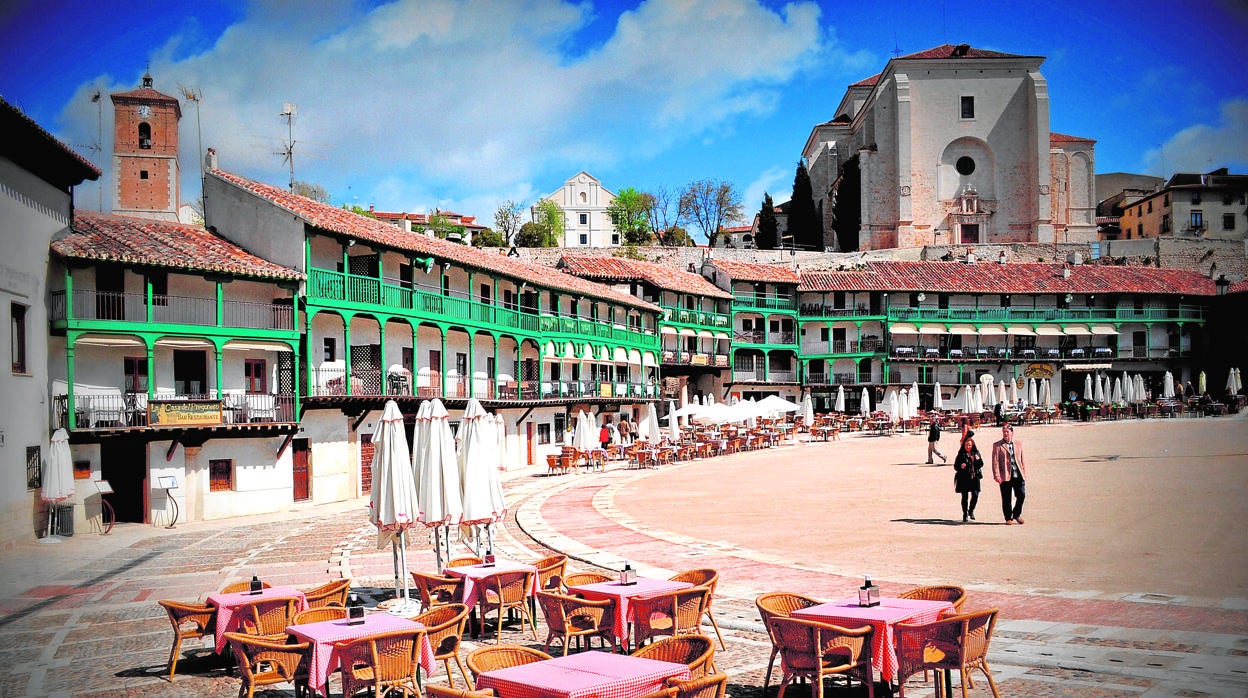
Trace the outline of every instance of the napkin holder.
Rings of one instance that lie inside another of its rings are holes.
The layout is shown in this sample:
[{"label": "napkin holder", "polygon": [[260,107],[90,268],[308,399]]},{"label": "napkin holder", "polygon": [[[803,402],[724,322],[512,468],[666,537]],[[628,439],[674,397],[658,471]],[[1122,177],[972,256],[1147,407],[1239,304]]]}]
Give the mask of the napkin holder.
[{"label": "napkin holder", "polygon": [[359,625],[365,623],[365,607],[362,605],[353,605],[347,607],[347,625]]},{"label": "napkin holder", "polygon": [[624,586],[633,585],[637,583],[635,570],[630,567],[625,567],[620,573],[620,577],[619,584]]},{"label": "napkin holder", "polygon": [[481,567],[493,567],[496,563],[496,559],[494,554],[491,552],[483,556]]}]

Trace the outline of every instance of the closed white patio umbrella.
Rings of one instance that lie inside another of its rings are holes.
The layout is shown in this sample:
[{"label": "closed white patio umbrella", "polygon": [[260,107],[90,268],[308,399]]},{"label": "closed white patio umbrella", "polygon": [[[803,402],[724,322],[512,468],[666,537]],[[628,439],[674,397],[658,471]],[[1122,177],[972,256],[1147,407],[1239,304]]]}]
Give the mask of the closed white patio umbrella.
[{"label": "closed white patio umbrella", "polygon": [[498,474],[498,440],[493,419],[475,397],[468,400],[457,436],[457,460],[460,474],[463,512],[461,522],[465,524],[491,524],[501,520],[506,513],[501,484]]},{"label": "closed white patio umbrella", "polygon": [[675,405],[675,401],[669,399],[668,428],[667,437],[670,443],[674,444],[679,442],[681,437],[680,428],[678,418],[675,414],[676,409]]},{"label": "closed white patio umbrella", "polygon": [[1145,402],[1147,398],[1147,393],[1142,374],[1137,373],[1134,378],[1134,396],[1137,403]]},{"label": "closed white patio umbrella", "polygon": [[647,403],[647,412],[644,425],[643,426],[642,433],[651,445],[657,445],[662,438],[656,410],[654,402]]},{"label": "closed white patio umbrella", "polygon": [[378,547],[384,547],[387,542],[392,546],[397,603],[389,610],[396,615],[411,615],[419,611],[420,605],[410,599],[409,576],[406,559],[406,531],[417,524],[419,517],[419,505],[411,458],[409,451],[402,414],[394,400],[387,400],[373,437],[374,451],[372,465],[373,481],[370,495],[369,520],[378,530]]},{"label": "closed white patio umbrella", "polygon": [[1008,401],[1008,391],[1006,387],[1006,381],[1003,379],[998,380],[996,387],[997,393],[997,403],[1003,403]]},{"label": "closed white patio umbrella", "polygon": [[1018,398],[1017,384],[1016,380],[1010,380],[1009,383],[1009,399],[1012,404],[1017,404]]},{"label": "closed white patio umbrella", "polygon": [[1123,386],[1123,400],[1127,403],[1134,402],[1134,383],[1131,377],[1124,371],[1121,379]]},{"label": "closed white patio umbrella", "polygon": [[55,533],[61,529],[53,524],[59,514],[57,505],[73,497],[75,493],[72,458],[67,430],[57,429],[53,434],[49,443],[48,458],[42,476],[40,498],[49,504],[49,509],[47,532],[40,542],[49,543],[62,543],[65,539]]},{"label": "closed white patio umbrella", "polygon": [[990,408],[994,407],[997,402],[994,386],[994,378],[989,374],[985,374],[980,380],[981,393],[984,399],[983,402],[985,407]]},{"label": "closed white patio umbrella", "polygon": [[860,414],[863,416],[869,416],[871,412],[870,397],[868,389],[864,387],[862,391],[860,403]]},{"label": "closed white patio umbrella", "polygon": [[1028,380],[1027,389],[1027,395],[1026,399],[1029,406],[1033,406],[1038,404],[1038,393],[1036,379],[1032,378]]},{"label": "closed white patio umbrella", "polygon": [[812,424],[813,426],[814,418],[813,399],[809,391],[807,391],[802,402],[801,415],[804,423],[808,430]]},{"label": "closed white patio umbrella", "polygon": [[1162,398],[1171,399],[1175,397],[1175,382],[1172,372],[1166,371],[1163,380],[1163,391]]},{"label": "closed white patio umbrella", "polygon": [[944,409],[944,404],[941,385],[938,381],[934,384],[933,405],[933,410],[940,411]]},{"label": "closed white patio umbrella", "polygon": [[1115,378],[1111,394],[1110,401],[1115,404],[1123,404],[1124,398],[1122,382],[1120,378]]},{"label": "closed white patio umbrella", "polygon": [[416,488],[420,522],[434,530],[438,569],[443,568],[442,529],[460,523],[463,514],[460,476],[454,439],[449,422],[449,414],[440,399],[423,402],[417,417],[418,429],[422,432],[412,459],[416,475]]},{"label": "closed white patio umbrella", "polygon": [[1085,375],[1085,384],[1083,394],[1083,399],[1086,401],[1090,401],[1094,400],[1094,392],[1092,374]]},{"label": "closed white patio umbrella", "polygon": [[833,407],[834,411],[841,413],[845,413],[845,394],[843,385],[839,385],[835,402]]},{"label": "closed white patio umbrella", "polygon": [[1046,412],[1053,410],[1055,406],[1052,397],[1051,379],[1044,379],[1043,383],[1041,403]]}]

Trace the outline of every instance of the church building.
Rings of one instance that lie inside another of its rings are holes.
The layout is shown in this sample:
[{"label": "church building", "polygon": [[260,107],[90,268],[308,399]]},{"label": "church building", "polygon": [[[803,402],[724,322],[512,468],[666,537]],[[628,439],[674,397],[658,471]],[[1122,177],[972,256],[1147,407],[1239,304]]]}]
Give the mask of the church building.
[{"label": "church building", "polygon": [[825,245],[829,250],[848,251],[952,244],[1095,241],[1094,141],[1050,132],[1048,87],[1040,69],[1044,57],[1007,54],[960,45],[943,46],[891,59],[881,73],[850,85],[830,121],[814,126],[803,150],[823,224]]},{"label": "church building", "polygon": [[112,212],[119,215],[178,222],[180,171],[178,159],[181,110],[179,100],[154,90],[152,75],[143,75],[141,87],[132,91],[110,94],[114,108],[114,140],[113,158],[114,188],[112,198]]}]

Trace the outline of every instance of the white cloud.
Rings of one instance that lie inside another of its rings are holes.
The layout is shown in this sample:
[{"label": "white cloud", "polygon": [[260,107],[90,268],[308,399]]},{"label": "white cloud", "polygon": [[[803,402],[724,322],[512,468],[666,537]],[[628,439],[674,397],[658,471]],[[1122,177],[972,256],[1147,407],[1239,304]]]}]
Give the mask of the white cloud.
[{"label": "white cloud", "polygon": [[1154,148],[1145,152],[1143,171],[1168,176],[1176,172],[1203,173],[1225,166],[1236,172],[1242,173],[1248,166],[1248,99],[1227,100],[1221,104],[1218,123],[1212,124],[1198,124],[1182,129],[1163,144],[1160,149]]},{"label": "white cloud", "polygon": [[[735,119],[770,113],[785,82],[816,60],[827,60],[829,34],[819,27],[819,8],[811,2],[793,3],[773,12],[756,0],[650,0],[621,15],[611,34],[589,51],[570,57],[560,51],[589,23],[593,7],[551,1],[465,0],[402,0],[364,11],[344,0],[309,7],[288,3],[256,3],[205,52],[176,61],[177,35],[152,52],[151,72],[159,90],[177,96],[179,83],[202,88],[203,147],[216,147],[223,168],[277,184],[287,180],[278,151],[287,131],[278,114],[285,101],[299,105],[295,126],[296,178],[322,183],[339,201],[377,201],[378,207],[409,209],[435,201],[434,189],[446,189],[461,201],[508,198],[499,192],[535,192],[532,181],[552,170],[608,167],[623,161],[646,161],[685,141],[731,131]],[[194,181],[197,168],[194,106],[184,108],[182,139],[184,180]],[[95,113],[77,106],[64,110],[67,131],[95,135]],[[113,92],[134,89],[134,78],[102,76],[93,82]],[[494,208],[462,212],[487,216]]]},{"label": "white cloud", "polygon": [[775,204],[779,204],[791,198],[792,182],[795,166],[787,166],[775,165],[762,172],[743,189],[743,208],[748,218],[752,218],[753,214],[761,208],[764,194],[770,193]]}]

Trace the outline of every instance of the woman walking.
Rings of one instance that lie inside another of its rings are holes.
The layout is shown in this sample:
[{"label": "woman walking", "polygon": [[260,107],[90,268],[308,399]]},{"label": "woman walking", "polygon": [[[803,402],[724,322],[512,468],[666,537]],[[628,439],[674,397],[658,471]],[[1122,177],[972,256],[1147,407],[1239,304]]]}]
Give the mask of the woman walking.
[{"label": "woman walking", "polygon": [[955,491],[961,494],[961,502],[964,522],[975,519],[974,512],[977,503],[980,490],[980,481],[982,477],[983,459],[973,440],[974,431],[968,431],[962,440],[961,447],[955,459]]}]

